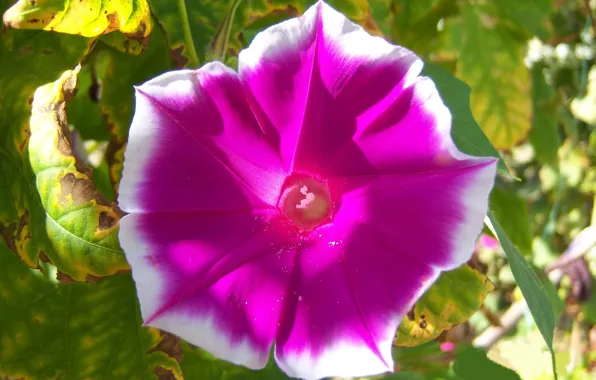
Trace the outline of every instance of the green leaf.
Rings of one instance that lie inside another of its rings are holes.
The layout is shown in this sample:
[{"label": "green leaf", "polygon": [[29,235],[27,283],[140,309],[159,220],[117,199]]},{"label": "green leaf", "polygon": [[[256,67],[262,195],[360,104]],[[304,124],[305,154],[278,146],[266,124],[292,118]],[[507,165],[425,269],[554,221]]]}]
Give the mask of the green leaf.
[{"label": "green leaf", "polygon": [[441,20],[457,13],[457,3],[451,0],[419,0],[415,1],[405,0],[390,1],[386,0],[369,0],[373,17],[385,35],[389,36],[393,42],[409,48],[421,56],[426,57],[439,48],[441,43],[437,26]]},{"label": "green leaf", "polygon": [[550,17],[554,9],[552,0],[526,0],[522,1],[512,0],[500,0],[494,4],[498,6],[501,16],[516,24],[525,30],[529,36],[536,36],[544,40],[548,38],[550,33],[547,29],[549,25]]},{"label": "green leaf", "polygon": [[289,379],[277,366],[273,357],[270,358],[268,364],[264,369],[256,371],[241,366],[237,366],[225,361],[217,359],[201,349],[194,347],[183,341],[182,346],[183,357],[181,365],[182,370],[185,379],[240,380],[276,380]]},{"label": "green leaf", "polygon": [[81,70],[78,77],[79,81],[77,91],[74,98],[69,103],[67,109],[67,117],[69,125],[75,128],[83,140],[96,140],[105,141],[109,140],[110,136],[106,123],[100,109],[98,96],[100,91],[100,87],[99,80],[95,72],[95,67],[91,65],[84,65]]},{"label": "green leaf", "polygon": [[124,53],[138,55],[143,52],[146,47],[147,43],[147,39],[139,40],[129,39],[124,35],[120,33],[111,33],[101,36],[100,40],[104,43]]},{"label": "green leaf", "polygon": [[454,270],[442,273],[439,278],[418,301],[402,321],[397,331],[397,335],[394,344],[400,346],[414,346],[422,344],[437,337],[442,332],[466,321],[471,315],[475,313],[482,304],[487,294],[495,288],[487,277],[471,268],[466,264]]},{"label": "green leaf", "polygon": [[490,196],[490,204],[494,214],[497,219],[503,221],[502,227],[513,244],[519,248],[524,254],[528,255],[532,253],[532,246],[533,236],[531,226],[532,223],[528,212],[527,201],[519,197],[513,192],[498,186],[494,186]]},{"label": "green leaf", "polygon": [[557,109],[556,94],[553,88],[546,80],[544,73],[545,65],[538,63],[532,67],[532,128],[529,137],[530,141],[534,149],[537,159],[547,164],[554,165],[558,164],[557,152],[561,143],[557,128]]},{"label": "green leaf", "polygon": [[494,362],[488,358],[486,352],[474,347],[467,347],[458,351],[454,363],[454,370],[459,379],[464,380],[477,380],[481,378],[484,380],[521,380],[521,377],[513,371],[499,364]]},{"label": "green leaf", "polygon": [[74,70],[65,72],[57,81],[38,88],[35,93],[32,106],[32,114],[30,122],[31,134],[29,145],[29,155],[33,171],[36,175],[36,183],[46,214],[46,231],[54,249],[47,255],[59,270],[76,280],[84,280],[89,276],[107,276],[129,268],[124,255],[119,246],[118,235],[118,223],[121,213],[114,204],[110,204],[96,189],[93,183],[90,170],[78,163],[71,148],[66,118],[66,103],[74,94],[80,65]]},{"label": "green leaf", "polygon": [[536,273],[525,259],[519,252],[507,235],[491,211],[488,212],[488,220],[485,220],[488,226],[500,242],[509,262],[514,277],[527,303],[534,320],[550,351],[553,358],[553,372],[556,372],[553,347],[553,339],[555,324],[555,315],[548,295]]},{"label": "green leaf", "polygon": [[397,366],[403,371],[407,371],[421,374],[423,379],[439,379],[444,380],[454,378],[450,372],[451,363],[447,358],[452,354],[443,352],[438,342],[434,340],[418,346],[410,347],[393,347],[393,353]]},{"label": "green leaf", "polygon": [[385,376],[381,379],[386,380],[423,380],[423,377],[417,374],[409,372],[399,372],[401,373],[397,373]]},{"label": "green leaf", "polygon": [[108,1],[86,0],[20,0],[6,11],[3,17],[4,23],[11,27],[21,29],[40,29],[92,37],[118,30],[124,33],[130,38],[141,39],[148,37],[152,30],[152,22],[149,7],[146,0],[114,0]]},{"label": "green leaf", "polygon": [[209,44],[215,34],[218,23],[224,15],[228,3],[224,1],[149,0],[151,9],[161,27],[164,31],[171,53],[175,58],[176,66],[181,67],[187,65],[196,69],[205,58]]},{"label": "green leaf", "polygon": [[0,376],[41,379],[130,379],[134,378],[157,379],[154,370],[168,370],[177,380],[182,378],[177,361],[160,349],[161,336],[157,330],[141,327],[141,319],[131,274],[113,276],[93,284],[83,283],[58,283],[55,278],[55,268],[49,265],[44,266],[45,272],[28,268],[2,244],[0,245]]},{"label": "green leaf", "polygon": [[235,14],[238,8],[243,1],[244,0],[233,0],[228,10],[220,23],[216,33],[210,45],[210,48],[207,55],[208,60],[216,60],[224,62],[225,60],[227,49]]},{"label": "green leaf", "polygon": [[[0,231],[11,250],[18,254],[27,265],[35,268],[38,264],[38,258],[41,253],[47,256],[52,255],[53,249],[48,240],[45,225],[46,215],[35,185],[35,177],[29,164],[28,146],[30,134],[29,119],[31,115],[31,104],[33,93],[38,86],[56,79],[65,68],[73,67],[89,50],[91,41],[82,37],[32,31],[19,31],[7,28],[0,36],[0,114],[0,171]],[[10,5],[7,1],[0,0],[0,5],[4,10]]]},{"label": "green leaf", "polygon": [[[452,116],[452,137],[457,147],[465,153],[475,156],[487,156],[500,157],[499,154],[479,127],[470,110],[470,88],[466,84],[435,64],[426,61],[421,75],[430,77],[434,82],[444,102],[451,112]],[[498,166],[501,172],[508,173],[508,170],[501,159]]]},{"label": "green leaf", "polygon": [[[194,68],[210,59],[209,54],[211,44],[218,32],[218,27],[230,8],[237,0],[220,1],[150,0],[151,9],[165,32],[170,49],[179,67],[186,66]],[[244,0],[237,10],[230,31],[230,37],[227,47],[227,54],[234,56],[251,41],[256,33],[273,24],[301,14],[305,9],[313,4],[313,0]],[[329,0],[329,4],[345,14],[350,18],[364,26],[367,30],[376,34],[381,33],[371,16],[368,2],[363,0]]]},{"label": "green leaf", "polygon": [[116,192],[121,176],[124,150],[134,110],[134,86],[139,85],[148,80],[173,68],[173,63],[168,51],[165,38],[161,30],[157,29],[153,33],[147,49],[140,55],[136,56],[127,54],[111,48],[101,43],[96,47],[97,51],[96,61],[98,66],[98,72],[103,84],[100,105],[102,112],[105,116],[111,136],[106,155],[106,159],[109,166],[109,177]]},{"label": "green leaf", "polygon": [[[236,53],[250,42],[256,33],[272,25],[290,17],[296,17],[303,13],[306,9],[315,3],[311,0],[245,0],[244,4],[240,7],[235,19],[232,35],[238,36],[237,40],[232,39],[231,44]],[[370,33],[378,35],[382,34],[371,14],[372,8],[367,0],[327,0],[328,4],[348,17],[348,18],[362,26]]]},{"label": "green leaf", "polygon": [[472,95],[471,99],[472,111],[486,135],[496,148],[509,148],[526,138],[530,129],[531,107],[529,92],[529,79],[527,70],[523,63],[524,41],[498,19],[493,2],[466,2],[462,4],[460,17],[446,23],[445,30],[447,48],[458,55],[457,76],[472,86]]}]

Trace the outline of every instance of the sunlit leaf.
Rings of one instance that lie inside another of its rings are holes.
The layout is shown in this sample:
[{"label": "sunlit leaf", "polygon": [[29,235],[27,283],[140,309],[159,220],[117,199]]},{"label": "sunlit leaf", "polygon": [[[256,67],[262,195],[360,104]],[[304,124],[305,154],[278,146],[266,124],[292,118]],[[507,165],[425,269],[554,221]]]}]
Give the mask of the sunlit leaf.
[{"label": "sunlit leaf", "polygon": [[60,271],[77,280],[83,280],[89,275],[104,277],[129,268],[118,241],[118,222],[121,214],[114,204],[110,204],[96,189],[92,180],[92,172],[77,161],[70,144],[66,116],[66,102],[73,96],[80,67],[74,70],[65,72],[56,82],[47,84],[37,89],[34,96],[30,123],[31,133],[29,145],[29,155],[33,171],[36,175],[36,183],[46,214],[46,227],[49,239],[54,249],[46,254]]},{"label": "sunlit leaf", "polygon": [[26,29],[40,29],[92,37],[118,30],[124,33],[131,38],[141,39],[149,36],[152,30],[152,22],[149,7],[146,0],[114,0],[108,1],[86,0],[20,0],[4,13],[3,20],[5,24],[13,28]]},{"label": "sunlit leaf", "polygon": [[596,67],[592,67],[588,75],[587,92],[585,96],[581,98],[576,98],[571,101],[571,111],[576,118],[589,124],[596,125],[596,106],[595,108],[596,100]]},{"label": "sunlit leaf", "polygon": [[490,196],[490,204],[495,217],[502,221],[502,227],[513,244],[519,248],[526,255],[531,254],[533,237],[532,230],[532,225],[526,201],[513,192],[498,186],[494,186]]},{"label": "sunlit leaf", "polygon": [[468,266],[464,265],[452,271],[442,273],[439,278],[428,290],[408,313],[399,326],[394,344],[401,346],[412,346],[419,345],[437,337],[441,332],[465,321],[478,310],[487,295],[494,287],[487,277]]},{"label": "sunlit leaf", "polygon": [[100,39],[102,42],[124,53],[138,55],[142,53],[146,47],[147,43],[147,39],[140,40],[128,38],[126,35],[119,33],[108,33],[110,34],[103,35]]},{"label": "sunlit leaf", "polygon": [[[534,331],[527,334],[520,334],[513,336],[504,338],[495,343],[488,353],[489,358],[516,371],[522,379],[552,379],[550,353],[542,344],[542,337],[538,331]],[[559,362],[559,366],[563,370],[563,363]],[[556,356],[559,360],[559,355]]]},{"label": "sunlit leaf", "polygon": [[530,85],[528,72],[523,63],[524,41],[519,39],[496,18],[492,4],[464,2],[461,8],[461,16],[446,24],[447,40],[448,48],[457,53],[459,60],[457,66],[457,76],[469,84],[472,89],[472,111],[484,132],[496,148],[509,148],[524,139],[530,130],[531,112]]},{"label": "sunlit leaf", "polygon": [[[35,183],[35,177],[30,167],[28,151],[30,132],[29,121],[31,114],[31,102],[35,89],[42,84],[55,80],[64,69],[75,65],[88,51],[91,41],[82,37],[32,31],[19,31],[7,28],[0,36],[0,131],[0,171],[0,232],[11,250],[18,254],[27,265],[34,267],[38,266],[38,258],[54,254],[53,249],[48,240],[46,230],[46,216]],[[0,1],[1,8],[6,9],[9,5],[8,1]]]},{"label": "sunlit leaf", "polygon": [[555,317],[553,309],[547,293],[536,273],[525,259],[519,252],[507,235],[494,215],[489,211],[486,222],[493,233],[499,240],[505,252],[515,279],[527,303],[534,320],[550,351],[553,358],[553,370],[555,369],[553,345],[553,340],[555,324]]},{"label": "sunlit leaf", "polygon": [[81,283],[57,283],[52,266],[45,266],[45,273],[27,267],[0,242],[0,376],[37,379],[131,379],[135,378],[156,379],[155,370],[163,370],[171,374],[171,378],[182,379],[178,362],[160,349],[162,338],[157,330],[142,327],[134,285],[130,275],[119,275],[104,279],[95,284]]}]

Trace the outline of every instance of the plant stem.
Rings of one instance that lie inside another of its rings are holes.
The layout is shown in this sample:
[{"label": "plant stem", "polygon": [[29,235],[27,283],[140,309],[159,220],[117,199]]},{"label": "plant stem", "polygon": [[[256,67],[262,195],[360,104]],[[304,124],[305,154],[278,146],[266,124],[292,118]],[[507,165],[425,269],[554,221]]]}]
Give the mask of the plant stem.
[{"label": "plant stem", "polygon": [[185,0],[178,0],[178,8],[180,16],[186,47],[190,56],[190,65],[194,67],[198,67],[200,63],[195,47],[191,31],[188,15],[186,7]]}]

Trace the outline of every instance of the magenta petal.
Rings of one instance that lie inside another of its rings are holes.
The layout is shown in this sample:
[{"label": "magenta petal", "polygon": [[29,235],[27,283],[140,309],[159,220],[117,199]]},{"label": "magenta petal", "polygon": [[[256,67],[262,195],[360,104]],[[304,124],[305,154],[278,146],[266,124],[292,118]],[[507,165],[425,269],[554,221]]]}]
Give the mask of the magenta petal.
[{"label": "magenta petal", "polygon": [[218,63],[211,63],[196,71],[184,70],[167,73],[148,82],[137,88],[135,114],[130,131],[129,144],[126,151],[123,178],[120,185],[120,207],[127,212],[161,212],[214,211],[248,209],[259,207],[275,207],[285,175],[278,155],[269,147],[257,122],[245,99],[244,92],[235,72]]},{"label": "magenta petal", "polygon": [[288,375],[310,379],[317,379],[329,376],[344,376],[355,377],[377,374],[394,370],[391,349],[395,331],[401,319],[420,295],[436,278],[438,271],[407,255],[402,254],[379,239],[371,226],[355,224],[350,221],[336,220],[333,225],[319,230],[321,236],[301,248],[288,294],[279,332],[277,336],[275,353],[278,364]]},{"label": "magenta petal", "polygon": [[330,376],[367,376],[392,370],[391,344],[399,321],[441,271],[456,267],[471,257],[487,208],[496,169],[495,159],[471,157],[459,151],[451,138],[451,116],[430,79],[419,76],[423,63],[411,51],[370,35],[320,0],[299,18],[280,23],[259,34],[239,58],[239,75],[219,63],[209,63],[197,71],[185,70],[167,73],[137,88],[135,116],[131,127],[119,197],[120,207],[129,214],[121,220],[120,240],[133,271],[145,323],[172,332],[224,359],[253,368],[263,368],[274,340],[278,366],[291,376],[314,379]]},{"label": "magenta petal", "polygon": [[262,368],[266,364],[279,320],[279,315],[289,280],[294,256],[294,248],[285,233],[278,228],[267,214],[234,213],[200,214],[130,214],[121,220],[121,243],[132,269],[145,323],[175,334],[223,359],[252,368]]},{"label": "magenta petal", "polygon": [[352,177],[343,181],[346,189],[337,218],[348,218],[360,223],[370,224],[379,238],[391,246],[396,251],[443,270],[453,269],[469,260],[475,248],[475,242],[481,231],[488,204],[488,195],[493,185],[496,169],[496,160],[488,158],[474,161],[462,161],[456,165],[429,173],[397,174],[375,177]]},{"label": "magenta petal", "polygon": [[345,165],[367,167],[366,159],[352,140],[359,127],[359,116],[365,114],[369,108],[407,85],[421,71],[422,63],[410,50],[391,45],[381,38],[370,36],[359,26],[351,22],[323,2],[319,2],[299,18],[286,21],[270,28],[256,36],[250,47],[240,53],[239,60],[240,76],[253,95],[254,108],[258,108],[261,122],[277,144],[284,162],[295,171],[305,171],[324,176],[341,174],[333,166],[339,154],[349,150],[351,154]]}]

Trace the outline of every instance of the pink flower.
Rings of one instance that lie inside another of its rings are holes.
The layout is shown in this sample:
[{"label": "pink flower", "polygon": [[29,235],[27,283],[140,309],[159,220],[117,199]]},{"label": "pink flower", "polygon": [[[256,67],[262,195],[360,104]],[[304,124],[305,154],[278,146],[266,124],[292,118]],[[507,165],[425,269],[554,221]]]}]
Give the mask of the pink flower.
[{"label": "pink flower", "polygon": [[290,376],[314,379],[329,376],[365,376],[393,370],[392,339],[402,317],[442,270],[458,267],[471,257],[483,220],[496,169],[496,159],[471,157],[458,151],[450,136],[451,116],[430,79],[419,75],[423,62],[411,52],[369,34],[320,1],[299,18],[280,23],[260,33],[239,57],[239,74],[215,61],[197,70],[180,70],[164,74],[136,88],[136,112],[132,123],[120,191],[120,207],[130,214],[122,219],[120,238],[135,280],[145,323],[175,334],[221,358],[255,369],[265,366],[272,346],[278,366]]}]

